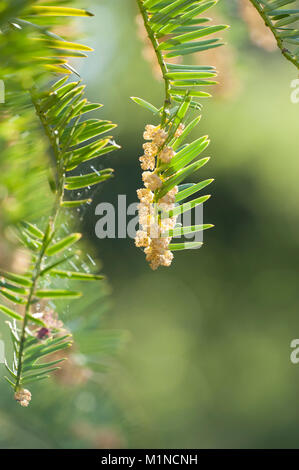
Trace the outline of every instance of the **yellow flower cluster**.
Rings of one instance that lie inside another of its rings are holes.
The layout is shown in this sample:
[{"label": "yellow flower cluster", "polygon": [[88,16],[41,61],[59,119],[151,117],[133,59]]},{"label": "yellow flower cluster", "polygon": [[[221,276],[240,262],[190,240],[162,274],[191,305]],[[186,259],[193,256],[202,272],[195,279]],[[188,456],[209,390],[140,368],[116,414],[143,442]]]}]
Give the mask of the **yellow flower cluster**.
[{"label": "yellow flower cluster", "polygon": [[22,407],[26,407],[29,405],[32,396],[30,391],[26,389],[21,389],[17,392],[16,392],[14,396],[16,401],[18,401]]},{"label": "yellow flower cluster", "polygon": [[[154,202],[154,192],[162,186],[162,180],[156,171],[156,158],[163,163],[169,163],[175,154],[174,150],[170,147],[164,145],[168,134],[159,126],[147,125],[144,134],[144,139],[150,141],[143,144],[144,154],[140,159],[142,170],[152,170],[142,172],[142,179],[145,187],[136,191],[140,202],[138,207],[139,213],[139,222],[142,229],[136,232],[135,245],[143,248],[150,266],[154,271],[160,266],[170,266],[173,258],[173,254],[168,248],[171,238],[166,236],[165,232],[174,228],[176,224],[177,217],[162,217],[161,211],[167,212],[173,209],[175,205],[175,197],[178,191],[177,185],[155,203]],[[174,136],[177,138],[182,134],[184,127],[181,123]]]}]

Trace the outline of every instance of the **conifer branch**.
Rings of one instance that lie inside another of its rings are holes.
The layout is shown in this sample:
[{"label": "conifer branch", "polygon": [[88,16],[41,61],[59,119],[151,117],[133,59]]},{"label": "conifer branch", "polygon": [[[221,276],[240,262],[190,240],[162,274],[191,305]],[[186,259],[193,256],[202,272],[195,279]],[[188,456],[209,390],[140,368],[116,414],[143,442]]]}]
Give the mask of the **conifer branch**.
[{"label": "conifer branch", "polygon": [[137,3],[144,22],[145,27],[150,41],[155,52],[162,74],[165,85],[165,96],[163,108],[162,113],[162,118],[161,123],[162,127],[165,124],[167,115],[167,111],[171,104],[170,81],[167,75],[168,70],[162,53],[159,49],[159,43],[153,31],[150,26],[148,13],[146,9],[143,5],[143,0],[137,0]]},{"label": "conifer branch", "polygon": [[49,219],[41,244],[41,248],[32,272],[31,281],[31,285],[26,304],[22,323],[18,354],[17,355],[17,374],[15,386],[15,392],[19,391],[22,374],[24,345],[26,338],[26,330],[29,318],[31,306],[35,293],[38,281],[42,271],[41,267],[45,256],[45,252],[55,232],[55,224],[60,211],[63,200],[65,179],[64,170],[61,164],[59,164],[59,150],[56,139],[52,136],[51,131],[48,127],[46,122],[40,109],[39,103],[32,92],[31,94],[32,102],[34,106],[41,123],[50,142],[54,153],[57,159],[58,165],[52,170],[56,173],[54,176],[57,182],[57,190],[52,212]]},{"label": "conifer branch", "polygon": [[[70,192],[87,188],[108,180],[113,176],[113,169],[107,168],[87,174],[73,175],[69,173],[81,164],[106,155],[119,148],[109,133],[117,126],[110,121],[86,118],[87,114],[101,108],[102,104],[89,102],[84,96],[84,87],[81,82],[67,81],[72,70],[67,61],[69,57],[86,57],[85,53],[92,50],[87,46],[65,40],[47,28],[48,17],[93,16],[85,10],[61,6],[59,0],[52,0],[52,6],[33,5],[34,1],[20,0],[18,10],[6,5],[0,15],[0,24],[5,23],[6,27],[1,31],[0,44],[5,64],[2,77],[9,76],[13,91],[9,103],[12,109],[35,110],[50,147],[49,154],[55,183],[51,179],[50,186],[56,197],[44,230],[29,222],[23,220],[17,228],[17,237],[21,243],[31,254],[31,263],[23,276],[1,270],[0,285],[0,294],[4,301],[0,306],[0,312],[11,319],[7,323],[10,329],[14,353],[12,361],[5,361],[7,373],[6,379],[15,392],[15,399],[23,406],[28,406],[31,399],[31,392],[23,387],[29,383],[48,378],[65,358],[50,361],[40,362],[42,358],[60,352],[72,344],[71,335],[64,327],[53,307],[48,307],[47,300],[78,298],[82,295],[80,291],[69,290],[69,281],[102,281],[104,276],[90,272],[70,271],[65,265],[79,254],[72,249],[82,236],[76,232],[59,239],[60,220],[59,215],[66,208],[78,208],[91,202],[91,198],[79,200],[64,200]],[[50,87],[44,84],[50,82],[52,71],[63,76]],[[32,138],[40,139],[39,133],[35,127]],[[63,279],[59,284],[59,289],[55,289],[55,278]],[[28,89],[31,89],[31,102],[28,101]],[[15,306],[23,306],[23,315]],[[42,311],[34,306],[41,304]],[[13,17],[17,10],[18,18]],[[22,75],[23,83],[18,79]]]},{"label": "conifer branch", "polygon": [[294,44],[292,41],[299,37],[298,31],[291,28],[286,28],[286,26],[298,21],[298,10],[284,10],[280,8],[292,2],[287,0],[283,2],[279,2],[279,6],[277,6],[277,2],[264,1],[258,0],[249,0],[258,12],[264,21],[266,26],[270,29],[283,56],[299,70],[299,60],[298,55],[294,54],[286,47],[285,42],[289,42],[290,44]]}]

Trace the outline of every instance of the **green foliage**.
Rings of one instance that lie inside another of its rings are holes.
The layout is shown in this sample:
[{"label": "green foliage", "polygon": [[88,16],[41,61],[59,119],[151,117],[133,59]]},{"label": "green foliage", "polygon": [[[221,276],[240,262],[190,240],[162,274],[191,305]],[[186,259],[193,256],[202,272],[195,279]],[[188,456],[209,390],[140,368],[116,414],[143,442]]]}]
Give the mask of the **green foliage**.
[{"label": "green foliage", "polygon": [[[107,154],[119,148],[107,133],[116,127],[109,120],[88,119],[88,113],[99,109],[103,105],[89,102],[84,95],[84,87],[80,81],[67,81],[72,69],[67,60],[71,57],[83,57],[91,48],[62,38],[51,31],[57,24],[57,18],[62,17],[65,25],[65,16],[91,16],[90,12],[72,7],[77,2],[66,2],[53,1],[51,6],[41,2],[16,0],[13,4],[6,2],[0,4],[1,42],[3,66],[3,78],[9,77],[9,90],[6,95],[6,112],[11,113],[23,111],[28,118],[22,122],[35,122],[29,127],[30,139],[34,142],[41,138],[44,142],[43,156],[36,169],[47,168],[46,172],[52,194],[48,194],[49,201],[54,200],[47,216],[47,223],[39,222],[38,226],[31,222],[21,221],[14,238],[32,255],[30,264],[23,276],[2,271],[0,294],[5,304],[0,307],[1,313],[10,318],[9,324],[14,352],[12,361],[6,361],[7,380],[16,392],[16,398],[23,406],[27,406],[30,400],[19,398],[25,384],[48,378],[50,373],[57,370],[56,365],[65,359],[48,362],[48,355],[56,354],[72,345],[72,335],[65,329],[54,310],[53,300],[79,298],[83,293],[70,287],[69,283],[75,281],[101,282],[105,276],[78,270],[70,270],[68,262],[73,263],[83,255],[75,247],[81,237],[81,233],[72,233],[62,236],[60,228],[63,222],[65,227],[69,209],[90,203],[90,198],[78,201],[72,200],[72,191],[100,183],[112,177],[114,171],[110,168],[101,170],[94,173],[74,175],[69,172],[77,169],[79,165]],[[49,88],[48,83],[52,72],[64,75]],[[22,145],[12,157],[23,159]],[[50,165],[43,158],[48,153]],[[34,149],[28,160],[34,159]],[[16,194],[12,185],[12,194]]]},{"label": "green foliage", "polygon": [[[78,259],[81,255],[76,248],[81,236],[77,233],[60,234],[61,217],[67,218],[67,210],[89,204],[90,198],[75,200],[68,196],[70,192],[96,185],[113,177],[113,169],[107,168],[92,173],[78,174],[77,170],[80,165],[108,154],[119,147],[109,134],[116,126],[109,120],[90,119],[85,115],[101,108],[101,104],[88,102],[84,95],[84,87],[80,81],[69,81],[68,77],[74,71],[67,60],[74,57],[84,58],[91,49],[72,38],[64,39],[54,31],[61,18],[80,16],[87,17],[92,15],[72,1],[52,1],[50,6],[43,1],[15,0],[14,2],[0,1],[0,42],[3,79],[9,78],[7,113],[10,117],[15,109],[24,116],[19,128],[24,130],[26,123],[30,123],[28,132],[37,141],[43,130],[42,145],[35,152],[43,156],[49,146],[50,167],[43,161],[43,179],[48,181],[55,201],[51,210],[48,206],[47,223],[21,222],[15,237],[31,254],[31,263],[23,276],[2,271],[0,296],[4,299],[0,311],[8,318],[14,352],[13,360],[6,366],[8,374],[6,378],[17,393],[28,383],[44,379],[57,369],[56,365],[65,358],[40,363],[40,359],[60,352],[72,345],[72,336],[52,316],[52,324],[41,311],[64,299],[81,299],[82,291],[68,284],[75,282],[103,281],[104,276],[94,273],[70,270],[68,262]],[[225,25],[211,25],[210,18],[203,15],[218,2],[211,0],[137,0],[147,33],[155,52],[165,84],[165,99],[162,107],[158,108],[142,98],[132,97],[133,101],[153,113],[160,121],[159,125],[167,137],[159,147],[159,154],[168,147],[176,152],[170,162],[165,163],[158,158],[155,173],[163,184],[154,192],[154,202],[158,202],[177,185],[179,190],[175,197],[176,206],[168,211],[161,211],[163,217],[173,218],[207,201],[210,195],[191,197],[213,182],[213,178],[194,184],[180,184],[207,163],[209,158],[201,156],[209,144],[208,136],[204,136],[191,143],[185,143],[188,136],[200,120],[200,116],[188,118],[189,113],[202,109],[200,100],[212,96],[204,89],[216,84],[217,70],[211,65],[185,64],[185,58],[193,54],[222,46],[221,39],[213,36],[225,29]],[[251,0],[273,33],[284,56],[298,67],[298,31],[293,28],[299,17],[299,10],[283,9],[293,1],[273,1]],[[183,227],[177,226],[164,232],[162,236],[169,238],[194,233],[211,228],[211,224]],[[90,331],[80,339],[86,351],[92,352],[97,349],[97,336]],[[197,248],[201,243],[168,243],[168,250],[175,251]],[[64,75],[49,88],[48,84],[52,72]],[[104,334],[102,348],[111,341],[117,343],[114,335]],[[15,160],[24,160],[20,145]],[[9,161],[10,155],[8,150],[2,159]],[[179,58],[179,63],[171,63],[173,58]],[[40,160],[35,168],[37,174],[40,167]],[[20,172],[20,182],[25,177]],[[31,166],[33,157],[28,158]],[[33,110],[37,116],[33,119]]]},{"label": "green foliage", "polygon": [[[11,74],[11,80],[15,80],[25,88],[31,86],[34,79],[45,77],[47,71],[71,74],[72,68],[67,64],[68,57],[86,57],[85,52],[90,51],[89,47],[65,40],[54,32],[59,18],[79,16],[91,16],[91,13],[81,9],[64,7],[59,0],[50,1],[51,6],[42,5],[50,2],[38,2],[34,0],[16,0],[10,1],[2,0],[0,4],[1,17],[0,22],[2,34],[0,38],[2,78]],[[77,1],[67,1],[63,3],[74,5]],[[52,22],[54,28],[49,29]],[[19,73],[16,77],[15,73],[16,69]]]},{"label": "green foliage", "polygon": [[[2,406],[0,413],[2,428],[0,447],[27,447],[29,441],[32,448],[40,445],[44,448],[60,448],[69,447],[76,448],[89,447],[102,448],[106,441],[105,437],[117,436],[126,425],[127,417],[120,418],[121,406],[117,402],[114,392],[106,392],[113,378],[119,355],[124,351],[129,335],[124,331],[104,329],[107,317],[111,313],[111,290],[105,281],[97,284],[91,283],[78,284],[84,291],[84,296],[69,305],[68,299],[55,301],[56,307],[65,323],[65,327],[72,332],[74,346],[53,354],[51,358],[46,356],[40,360],[41,365],[36,367],[35,372],[41,371],[44,364],[49,368],[58,368],[51,373],[51,379],[29,384],[33,397],[32,408],[28,414],[14,405],[9,394],[9,390],[5,390],[7,383],[1,383]],[[123,447],[125,443],[123,437],[119,442],[119,446]],[[78,268],[82,262],[78,260],[76,264]],[[29,431],[24,434],[24,427]],[[57,277],[57,285],[61,282]],[[124,407],[125,415],[128,408]],[[104,441],[100,443],[103,435]],[[52,277],[54,283],[56,277]],[[12,426],[14,431],[10,432]]]},{"label": "green foliage", "polygon": [[[215,67],[167,63],[167,59],[173,57],[179,57],[221,46],[223,44],[219,38],[204,39],[228,27],[224,25],[209,26],[210,18],[198,16],[218,3],[214,1],[199,2],[192,0],[147,1],[137,0],[149,36],[155,48],[165,83],[166,94],[163,112],[163,117],[165,121],[167,111],[171,104],[171,100],[180,101],[187,91],[190,97],[209,97],[209,93],[202,91],[200,87],[216,83],[210,79],[216,76]],[[191,101],[191,105],[197,105]]]},{"label": "green foliage", "polygon": [[[278,46],[285,58],[295,65],[296,68],[299,69],[299,31],[298,27],[299,23],[299,6],[297,0],[250,0],[253,5],[257,10],[263,19],[266,25],[272,32],[277,42]],[[291,5],[296,8],[285,8]]]},{"label": "green foliage", "polygon": [[[110,122],[92,119],[81,121],[85,113],[98,105],[93,105],[84,98],[84,89],[79,82],[64,83],[64,78],[54,84],[49,91],[31,90],[32,101],[51,146],[53,167],[55,178],[54,190],[55,194],[54,208],[44,231],[30,223],[25,222],[20,226],[19,236],[25,247],[32,252],[32,267],[23,277],[8,273],[2,273],[6,283],[0,294],[9,294],[11,300],[16,302],[21,295],[20,301],[25,304],[24,318],[14,311],[2,308],[3,312],[21,322],[21,329],[14,323],[9,323],[14,339],[14,360],[11,368],[7,367],[10,377],[6,378],[16,391],[29,382],[44,379],[57,368],[49,369],[47,363],[43,366],[38,362],[40,358],[70,346],[70,335],[61,335],[61,331],[51,331],[51,337],[41,342],[37,332],[32,328],[40,319],[31,312],[39,299],[79,298],[82,292],[64,289],[41,288],[40,284],[45,273],[51,276],[72,280],[99,281],[104,276],[53,269],[65,261],[70,249],[81,239],[81,234],[75,233],[57,240],[56,235],[57,231],[56,224],[59,212],[64,209],[65,191],[85,187],[111,177],[112,169],[104,170],[95,174],[96,178],[91,181],[91,175],[84,175],[73,177],[66,177],[70,168],[75,169],[84,161],[96,158],[117,148],[116,144],[110,144],[110,138],[100,137],[106,132],[114,127]],[[93,138],[97,138],[96,142],[89,143]],[[57,255],[62,256],[61,262],[57,259]]]}]

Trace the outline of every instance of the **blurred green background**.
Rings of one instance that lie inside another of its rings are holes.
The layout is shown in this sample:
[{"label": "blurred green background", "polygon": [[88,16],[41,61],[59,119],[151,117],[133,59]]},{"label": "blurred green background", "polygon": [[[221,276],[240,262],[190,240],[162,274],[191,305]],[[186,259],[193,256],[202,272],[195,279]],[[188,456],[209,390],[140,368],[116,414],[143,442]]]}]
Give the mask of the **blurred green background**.
[{"label": "blurred green background", "polygon": [[64,384],[38,385],[35,393],[40,395],[27,410],[17,408],[5,384],[1,382],[0,447],[35,447],[228,448],[299,447],[298,410],[299,367],[290,362],[290,341],[299,336],[299,307],[298,284],[299,247],[298,184],[299,167],[298,148],[299,106],[291,102],[291,81],[297,78],[296,70],[277,53],[266,51],[252,43],[248,26],[240,14],[237,0],[222,2],[214,9],[217,19],[231,24],[231,29],[224,34],[228,47],[214,56],[205,56],[208,64],[221,68],[219,80],[225,84],[211,101],[205,101],[200,125],[192,136],[210,134],[211,144],[206,154],[212,156],[210,163],[201,170],[200,179],[214,177],[216,181],[211,188],[213,197],[204,207],[204,220],[217,226],[205,234],[205,244],[201,250],[178,253],[172,266],[152,272],[146,263],[142,251],[137,250],[130,239],[98,240],[94,232],[96,222],[95,207],[100,202],[117,203],[117,194],[126,194],[128,203],[134,202],[142,180],[137,157],[141,155],[143,127],[147,123],[154,123],[151,115],[130,101],[129,96],[140,96],[158,106],[163,98],[163,84],[154,78],[150,63],[143,58],[144,43],[136,36],[136,6],[134,0],[94,0],[89,8],[97,15],[78,24],[86,43],[95,48],[95,52],[78,65],[90,99],[102,102],[105,106],[101,115],[118,123],[116,138],[123,148],[108,159],[117,176],[95,193],[93,203],[84,214],[83,229],[102,261],[112,289],[112,309],[104,322],[106,327],[129,330],[131,340],[103,380],[74,389]]}]

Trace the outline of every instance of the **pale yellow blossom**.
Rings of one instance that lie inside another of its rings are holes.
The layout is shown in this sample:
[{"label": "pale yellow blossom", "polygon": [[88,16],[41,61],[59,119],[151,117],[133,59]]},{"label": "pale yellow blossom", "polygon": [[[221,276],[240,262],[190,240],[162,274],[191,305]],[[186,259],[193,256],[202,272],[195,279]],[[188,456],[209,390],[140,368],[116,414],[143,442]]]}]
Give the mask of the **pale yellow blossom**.
[{"label": "pale yellow blossom", "polygon": [[154,139],[153,137],[153,142],[159,146],[163,145],[167,137],[167,133],[162,129],[159,129],[155,134]]},{"label": "pale yellow blossom", "polygon": [[[142,172],[142,178],[145,187],[136,191],[140,202],[138,206],[139,216],[139,223],[142,229],[137,231],[135,241],[135,246],[144,248],[144,252],[151,269],[155,270],[160,266],[170,266],[173,258],[173,253],[168,249],[171,242],[171,237],[167,236],[167,232],[176,226],[177,217],[169,217],[168,212],[175,208],[175,197],[178,191],[177,185],[161,198],[156,201],[157,205],[154,204],[154,191],[162,187],[162,179],[155,173],[156,162],[155,158],[156,156],[164,163],[169,163],[175,155],[173,148],[169,147],[162,148],[167,138],[167,133],[159,126],[147,125],[144,134],[144,139],[152,142],[145,142],[143,146],[145,155],[139,158],[143,170],[153,170]],[[183,132],[184,126],[180,125],[176,133],[176,138]]]},{"label": "pale yellow blossom", "polygon": [[137,190],[137,196],[141,203],[145,203],[149,204],[153,202],[154,193],[149,189],[147,188],[142,188]]},{"label": "pale yellow blossom", "polygon": [[144,139],[147,140],[153,140],[159,128],[159,126],[156,126],[148,124],[149,125],[146,125],[144,134],[143,135]]},{"label": "pale yellow blossom", "polygon": [[155,157],[151,157],[147,155],[144,155],[139,158],[140,163],[141,161],[141,166],[142,170],[154,170],[155,168]]},{"label": "pale yellow blossom", "polygon": [[136,232],[135,243],[136,247],[145,247],[149,246],[150,242],[150,238],[149,237],[145,231],[140,230]]},{"label": "pale yellow blossom", "polygon": [[145,140],[152,140],[156,145],[160,146],[164,143],[167,136],[167,134],[164,130],[159,127],[161,126],[146,125],[145,130],[143,136]]},{"label": "pale yellow blossom", "polygon": [[143,147],[145,155],[149,157],[154,157],[157,155],[158,151],[158,145],[152,142],[147,142],[143,144]]},{"label": "pale yellow blossom", "polygon": [[154,173],[147,171],[142,173],[142,178],[145,186],[152,191],[154,191],[162,186],[162,182],[160,178]]},{"label": "pale yellow blossom", "polygon": [[26,407],[29,405],[32,396],[30,391],[26,389],[20,389],[20,390],[16,392],[14,396],[16,401],[18,401],[22,407]]},{"label": "pale yellow blossom", "polygon": [[163,255],[162,258],[161,262],[162,266],[164,266],[169,267],[171,264],[174,257],[173,253],[169,250],[166,250]]},{"label": "pale yellow blossom", "polygon": [[151,246],[153,250],[160,254],[162,254],[167,248],[171,240],[171,238],[169,237],[165,237],[163,238],[153,238],[152,241]]}]

